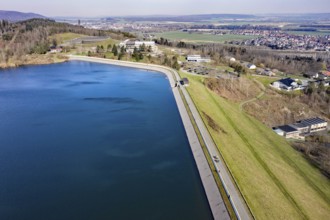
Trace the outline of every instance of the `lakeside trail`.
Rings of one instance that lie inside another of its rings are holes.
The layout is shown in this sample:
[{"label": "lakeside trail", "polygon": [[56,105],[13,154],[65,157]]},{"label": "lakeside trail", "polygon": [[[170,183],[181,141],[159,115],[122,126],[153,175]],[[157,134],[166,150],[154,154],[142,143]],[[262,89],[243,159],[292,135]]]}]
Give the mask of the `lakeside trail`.
[{"label": "lakeside trail", "polygon": [[[174,70],[167,67],[150,64],[139,63],[106,59],[99,58],[69,55],[70,60],[93,62],[115,65],[151,70],[163,73],[166,75],[171,85],[174,97],[185,128],[188,139],[200,176],[214,219],[226,220],[231,218],[230,217],[215,180],[195,130],[181,96],[180,92],[181,90],[185,99],[201,134],[210,155],[221,158],[217,149],[207,129],[187,91],[184,87],[175,87],[176,82],[180,80],[179,74]],[[250,219],[252,218],[244,200],[242,198],[240,193],[227,170],[226,166],[222,160],[219,162],[212,160],[217,170],[219,171],[218,174],[225,188],[225,190],[238,219]]]},{"label": "lakeside trail", "polygon": [[258,81],[256,80],[254,80],[258,85],[259,83],[260,89],[263,91],[259,94],[257,94],[259,95],[251,99],[241,102],[239,106],[239,110],[242,112],[243,111],[243,107],[244,105],[255,101],[261,98],[265,95],[265,91],[266,89],[264,85]]}]

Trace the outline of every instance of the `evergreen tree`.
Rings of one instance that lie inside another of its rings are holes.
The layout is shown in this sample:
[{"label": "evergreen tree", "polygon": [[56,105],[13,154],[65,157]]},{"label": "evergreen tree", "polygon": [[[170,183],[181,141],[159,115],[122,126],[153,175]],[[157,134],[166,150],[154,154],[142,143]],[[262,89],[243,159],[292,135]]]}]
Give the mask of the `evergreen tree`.
[{"label": "evergreen tree", "polygon": [[117,56],[118,54],[118,50],[116,45],[114,45],[112,49],[112,54],[113,52],[114,56]]},{"label": "evergreen tree", "polygon": [[120,49],[120,52],[123,54],[125,54],[126,51],[124,46],[123,45]]},{"label": "evergreen tree", "polygon": [[112,46],[113,45],[109,44],[107,46],[107,51],[110,52],[112,48]]},{"label": "evergreen tree", "polygon": [[57,41],[54,37],[54,39],[52,39],[52,46],[57,47],[58,43],[57,45]]},{"label": "evergreen tree", "polygon": [[100,53],[100,46],[98,44],[96,48],[96,53]]},{"label": "evergreen tree", "polygon": [[139,58],[139,60],[142,60],[144,57],[142,53],[140,51],[138,56]]},{"label": "evergreen tree", "polygon": [[136,61],[139,61],[139,53],[137,48],[135,47],[133,52],[132,57],[135,58]]}]

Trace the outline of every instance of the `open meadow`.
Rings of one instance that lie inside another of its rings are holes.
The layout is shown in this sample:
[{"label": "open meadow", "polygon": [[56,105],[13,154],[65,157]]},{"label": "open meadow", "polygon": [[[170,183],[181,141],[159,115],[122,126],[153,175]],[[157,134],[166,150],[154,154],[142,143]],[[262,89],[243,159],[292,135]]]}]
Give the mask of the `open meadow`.
[{"label": "open meadow", "polygon": [[251,39],[255,38],[255,36],[235,35],[231,34],[221,35],[203,34],[195,33],[191,33],[179,31],[169,31],[171,32],[156,33],[154,34],[158,37],[162,37],[171,40],[183,41],[188,42],[211,42],[224,43],[225,41],[238,40],[242,40]]}]

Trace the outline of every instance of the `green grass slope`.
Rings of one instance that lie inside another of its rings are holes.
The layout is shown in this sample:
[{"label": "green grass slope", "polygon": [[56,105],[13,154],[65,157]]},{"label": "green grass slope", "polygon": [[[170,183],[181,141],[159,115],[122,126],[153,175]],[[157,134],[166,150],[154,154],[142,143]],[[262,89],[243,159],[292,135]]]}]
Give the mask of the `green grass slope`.
[{"label": "green grass slope", "polygon": [[[321,174],[319,170],[308,163],[299,152],[297,152],[289,145],[285,139],[275,134],[272,130],[253,118],[240,111],[238,104],[234,104],[229,101],[222,98],[205,87],[203,83],[203,78],[182,73],[182,76],[189,78],[190,82],[188,90],[220,151],[250,208],[257,219],[330,219],[330,182],[326,177]],[[222,129],[214,129],[208,124],[209,120],[202,112],[206,113]]]}]

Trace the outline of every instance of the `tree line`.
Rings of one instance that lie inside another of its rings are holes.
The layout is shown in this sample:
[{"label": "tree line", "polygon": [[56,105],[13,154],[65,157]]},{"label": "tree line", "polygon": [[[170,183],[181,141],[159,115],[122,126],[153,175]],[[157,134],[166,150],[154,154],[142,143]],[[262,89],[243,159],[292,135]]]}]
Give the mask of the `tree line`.
[{"label": "tree line", "polygon": [[102,45],[97,45],[95,52],[88,51],[87,55],[89,56],[105,58],[109,58],[128,61],[132,61],[150,63],[154,64],[163,65],[179,70],[180,66],[178,62],[178,56],[174,55],[162,54],[154,55],[156,54],[151,55],[153,50],[149,47],[143,44],[138,47],[134,47],[133,51],[127,51],[125,47],[114,44],[109,44],[105,47]]}]

